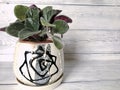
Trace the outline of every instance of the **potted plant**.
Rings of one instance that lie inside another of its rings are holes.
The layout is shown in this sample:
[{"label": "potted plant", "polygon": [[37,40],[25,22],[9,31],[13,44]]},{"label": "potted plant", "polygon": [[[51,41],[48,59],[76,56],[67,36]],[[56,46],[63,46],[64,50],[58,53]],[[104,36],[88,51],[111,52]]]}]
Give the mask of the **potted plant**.
[{"label": "potted plant", "polygon": [[52,89],[56,87],[61,83],[63,76],[64,65],[63,48],[62,38],[64,33],[66,33],[68,31],[69,27],[68,23],[70,23],[72,22],[71,18],[68,17],[64,15],[58,15],[61,11],[62,10],[57,10],[52,8],[52,6],[46,6],[45,8],[41,9],[39,8],[35,5],[31,5],[30,7],[23,5],[16,5],[14,9],[14,13],[17,19],[17,20],[6,27],[6,32],[11,35],[19,38],[19,39],[16,45],[14,60],[14,70],[16,77],[17,81],[25,88],[33,89],[33,88],[37,90],[37,89],[42,90],[48,90]]}]

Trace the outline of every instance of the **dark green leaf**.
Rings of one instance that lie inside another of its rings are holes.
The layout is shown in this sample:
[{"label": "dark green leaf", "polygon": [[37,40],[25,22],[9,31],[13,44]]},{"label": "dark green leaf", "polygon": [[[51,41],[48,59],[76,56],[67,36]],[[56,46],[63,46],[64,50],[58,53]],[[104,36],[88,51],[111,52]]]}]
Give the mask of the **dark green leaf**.
[{"label": "dark green leaf", "polygon": [[54,17],[62,11],[60,10],[55,10],[51,7],[53,6],[49,6],[45,7],[42,11],[43,11],[43,16],[47,22],[50,22],[52,18],[53,20],[53,16]]},{"label": "dark green leaf", "polygon": [[32,7],[34,8],[29,8],[26,14],[27,18],[33,18],[38,20],[39,19],[40,9],[36,7]]},{"label": "dark green leaf", "polygon": [[58,14],[58,10],[51,10],[47,12],[46,15],[46,19],[49,23],[51,21],[52,17]]},{"label": "dark green leaf", "polygon": [[23,40],[24,39],[25,39],[30,36],[32,36],[36,34],[39,34],[41,32],[39,31],[34,31],[28,28],[25,28],[21,30],[18,34],[19,38]]},{"label": "dark green leaf", "polygon": [[42,12],[43,10],[43,14],[45,14],[49,11],[52,10],[52,6],[48,6],[44,8],[43,8]]},{"label": "dark green leaf", "polygon": [[33,19],[35,18],[27,18],[25,21],[25,27],[28,28],[35,30],[33,31],[38,31],[39,27],[39,20]]},{"label": "dark green leaf", "polygon": [[44,19],[48,22],[50,22],[52,18],[53,17],[60,13],[62,11],[60,10],[56,10],[52,9],[52,6],[47,6],[49,7],[45,7],[42,11],[43,11],[43,15]]},{"label": "dark green leaf", "polygon": [[6,28],[6,32],[11,35],[17,37],[18,37],[18,32],[22,30],[24,28],[24,24],[20,22],[16,22],[11,24]]},{"label": "dark green leaf", "polygon": [[32,29],[36,31],[39,29],[39,17],[40,9],[36,7],[32,7],[34,8],[29,8],[29,9],[26,14],[27,18],[25,22],[25,26],[28,28]]},{"label": "dark green leaf", "polygon": [[55,27],[55,25],[53,24],[48,23],[45,19],[41,17],[40,20],[42,25],[45,26],[51,27]]},{"label": "dark green leaf", "polygon": [[28,7],[26,6],[20,5],[16,5],[14,9],[15,16],[20,20],[23,20],[21,21],[25,20],[26,16],[26,11],[27,13]]},{"label": "dark green leaf", "polygon": [[67,32],[69,28],[68,24],[64,21],[62,20],[56,20],[53,24],[57,26],[52,28],[54,29],[53,30],[55,34],[56,33],[63,34]]},{"label": "dark green leaf", "polygon": [[53,41],[55,45],[58,49],[62,49],[63,48],[63,44],[61,38],[57,36],[53,36]]},{"label": "dark green leaf", "polygon": [[47,13],[52,10],[52,6],[48,6],[44,8],[43,7],[42,13],[43,11],[43,16],[45,19],[46,21],[47,19]]}]

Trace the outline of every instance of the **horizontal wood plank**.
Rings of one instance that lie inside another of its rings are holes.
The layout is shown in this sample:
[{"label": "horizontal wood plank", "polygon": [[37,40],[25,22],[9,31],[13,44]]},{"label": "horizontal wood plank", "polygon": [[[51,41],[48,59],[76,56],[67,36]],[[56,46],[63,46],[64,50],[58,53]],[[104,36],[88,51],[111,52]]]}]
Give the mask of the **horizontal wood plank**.
[{"label": "horizontal wood plank", "polygon": [[6,54],[0,55],[0,62],[9,62],[14,61],[14,54],[10,53],[12,54]]},{"label": "horizontal wood plank", "polygon": [[[82,61],[80,60],[89,61],[93,61],[93,60],[97,61],[101,60],[99,61],[108,61],[108,62],[112,60],[113,61],[120,60],[120,54],[93,54],[87,53],[89,54],[85,53],[86,54],[82,53],[84,54],[80,53],[82,54],[76,54],[72,53],[74,54],[69,54],[65,53],[64,58],[65,56],[65,60],[78,60]],[[6,60],[5,58],[4,60]]]},{"label": "horizontal wood plank", "polygon": [[[86,6],[67,5],[68,6],[60,5],[51,5],[55,8],[63,10],[64,11],[60,14],[64,14],[67,15],[73,19],[73,23],[71,24],[70,25],[71,29],[108,29],[108,30],[110,29],[115,30],[113,29],[119,30],[120,28],[120,24],[119,26],[120,20],[120,7],[116,6],[114,7],[110,7],[102,6],[104,7],[99,6],[101,7],[96,6],[92,7]],[[1,4],[0,2],[0,17],[3,17],[1,18],[0,19],[0,27],[3,27],[9,25],[9,23],[10,23],[16,20],[16,19],[13,12],[14,6],[17,4]],[[46,5],[38,5],[38,7],[42,7],[42,8]],[[29,6],[31,4],[24,4]]]},{"label": "horizontal wood plank", "polygon": [[111,30],[103,29],[105,30],[99,29],[71,29],[66,33],[64,35],[63,40],[70,42],[73,41],[74,42],[83,41],[94,42],[98,42],[96,41],[100,42],[98,41],[105,42],[117,42],[118,41],[119,43],[120,37],[120,30]]},{"label": "horizontal wood plank", "polygon": [[[101,81],[118,80],[120,79],[120,60],[114,61],[99,61],[101,60],[97,61],[93,60],[92,61],[76,60],[65,60],[65,66],[64,81],[62,82],[69,82],[67,83],[77,82],[81,82],[88,81],[86,82],[95,81]],[[0,80],[0,84],[12,84],[16,83],[15,77],[13,71],[12,67],[12,63],[9,62],[9,63],[0,62],[0,72],[1,70],[0,76],[1,74]]]},{"label": "horizontal wood plank", "polygon": [[119,80],[117,81],[100,81],[96,82],[98,81],[92,82],[83,82],[69,83],[64,83],[61,85],[56,89],[54,90],[119,90],[120,86],[120,81]]},{"label": "horizontal wood plank", "polygon": [[80,5],[78,4],[82,5],[80,4],[89,5],[119,5],[120,3],[118,0],[98,0],[100,1],[96,0],[50,0],[52,1],[46,0],[40,0],[42,1],[38,0],[0,0],[0,3],[20,3],[18,4],[23,3],[29,3],[27,4],[32,3],[33,3],[37,4],[35,3],[40,4],[73,4]]},{"label": "horizontal wood plank", "polygon": [[[61,86],[56,89],[57,90],[77,90],[81,89],[86,90],[119,90],[120,86],[120,63],[119,59],[118,61],[90,61],[70,60],[66,60],[65,63],[65,72],[64,79]],[[18,87],[17,82],[16,82],[12,67],[12,63],[0,62],[0,72],[1,70],[0,77],[0,90],[9,90],[7,89],[11,90],[15,89],[16,90]]]},{"label": "horizontal wood plank", "polygon": [[[89,54],[120,54],[120,46],[119,48],[120,42],[120,31],[118,30],[109,30],[111,31],[105,30],[81,30],[77,29],[79,30],[70,30],[65,34],[63,39],[65,44],[64,51],[67,54],[86,54],[84,53]],[[1,40],[0,45],[0,55],[11,54],[13,54],[14,53],[15,45],[17,41],[17,39],[12,38],[14,37],[9,37],[8,39],[7,35],[0,33],[1,34],[0,37],[1,37],[0,42]]]},{"label": "horizontal wood plank", "polygon": [[[89,61],[94,61],[92,60],[99,61],[99,60],[102,61],[108,61],[108,62],[112,60],[113,61],[120,60],[120,54],[73,54],[75,53],[71,54],[65,53],[64,55],[64,59],[67,60],[78,60],[82,61],[80,60]],[[0,62],[10,62],[14,61],[14,54],[6,54],[8,55],[4,54],[2,55],[0,55]]]},{"label": "horizontal wood plank", "polygon": [[[16,42],[18,39],[14,37],[9,35],[5,32],[2,32],[1,30],[0,35],[0,54],[6,53],[6,54],[13,51],[14,45],[15,47]],[[10,49],[11,49],[11,50],[10,51]]]},{"label": "horizontal wood plank", "polygon": [[87,42],[81,41],[83,42],[73,42],[75,43],[72,42],[68,43],[70,42],[66,42],[64,50],[66,53],[71,53],[80,54],[84,53],[82,54],[89,54],[87,53],[95,54],[93,53],[98,54],[119,54],[120,52],[120,47],[119,49],[120,42],[113,42],[115,43],[111,42],[89,42],[85,41]]},{"label": "horizontal wood plank", "polygon": [[[64,51],[66,54],[120,54],[120,47],[119,49],[120,42],[113,42],[115,43],[111,42],[100,42],[102,41],[94,42],[90,42],[84,41],[78,42],[80,41],[76,42],[71,42],[73,41],[69,42],[65,42]],[[15,47],[11,47],[7,46],[3,48],[7,48],[8,49],[4,49],[0,50],[0,54],[2,55],[9,54],[13,54],[14,52]]]},{"label": "horizontal wood plank", "polygon": [[[120,12],[120,1],[118,0],[40,0],[0,0],[0,28],[8,25],[16,20],[15,16],[14,15],[14,6],[18,4],[21,4],[29,6],[29,5],[34,4],[33,3],[42,8],[48,5],[50,5],[57,9],[60,9],[64,11],[60,14],[64,14],[67,15],[73,19],[73,23],[71,24],[70,25],[70,29],[64,36],[64,40],[63,38],[65,45],[64,49],[65,57],[65,65],[64,78],[62,84],[57,88],[54,90],[119,90],[120,88]],[[18,90],[19,86],[17,84],[13,70],[14,51],[17,40],[16,38],[10,36],[3,32],[0,32],[0,90]]]},{"label": "horizontal wood plank", "polygon": [[[63,83],[58,87],[54,90],[119,90],[120,86],[120,81],[100,81],[98,82],[83,82],[69,83]],[[0,85],[0,90],[9,90],[7,89],[12,90],[19,90],[20,87],[19,86],[15,84],[16,85]]]},{"label": "horizontal wood plank", "polygon": [[94,53],[101,54],[101,53],[105,54],[109,53],[118,54],[120,53],[120,46],[119,48],[120,42],[120,31],[118,30],[106,31],[108,30],[86,30],[88,31],[84,30],[71,30],[65,34],[64,37],[65,48],[64,48],[65,53],[78,53],[76,54],[81,53]]}]

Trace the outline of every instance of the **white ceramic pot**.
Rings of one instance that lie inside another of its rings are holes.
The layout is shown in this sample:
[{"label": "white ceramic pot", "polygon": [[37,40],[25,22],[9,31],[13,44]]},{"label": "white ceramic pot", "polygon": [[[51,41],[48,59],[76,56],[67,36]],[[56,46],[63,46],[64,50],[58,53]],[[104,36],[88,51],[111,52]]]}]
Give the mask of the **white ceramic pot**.
[{"label": "white ceramic pot", "polygon": [[58,86],[61,82],[63,77],[64,63],[64,59],[63,50],[58,50],[55,46],[52,41],[36,43],[34,42],[22,41],[18,41],[16,45],[14,60],[14,70],[16,77],[17,80],[23,89],[21,90],[28,90],[26,89],[33,90],[51,90]]}]

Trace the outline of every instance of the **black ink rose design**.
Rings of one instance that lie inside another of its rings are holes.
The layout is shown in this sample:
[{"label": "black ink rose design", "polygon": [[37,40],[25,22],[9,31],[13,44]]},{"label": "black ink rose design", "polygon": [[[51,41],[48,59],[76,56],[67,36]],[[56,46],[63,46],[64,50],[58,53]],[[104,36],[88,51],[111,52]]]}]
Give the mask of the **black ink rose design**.
[{"label": "black ink rose design", "polygon": [[[22,75],[28,80],[33,83],[37,85],[44,85],[48,83],[49,83],[49,81],[54,74],[55,76],[56,72],[57,74],[59,70],[56,64],[57,57],[51,54],[51,48],[49,44],[48,44],[46,49],[45,46],[46,45],[42,45],[38,46],[38,48],[34,51],[25,51],[24,55],[25,57],[25,59],[23,63],[20,67],[19,69]],[[54,67],[55,69],[54,73],[52,70],[52,73],[50,73],[51,69],[51,67]],[[32,77],[31,70],[34,71],[35,75],[33,76]],[[29,59],[28,56],[31,55],[32,55],[32,58]],[[23,72],[27,72],[27,76],[26,73]]]}]

